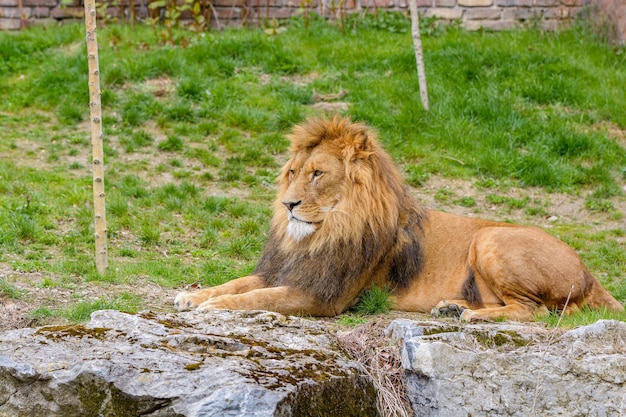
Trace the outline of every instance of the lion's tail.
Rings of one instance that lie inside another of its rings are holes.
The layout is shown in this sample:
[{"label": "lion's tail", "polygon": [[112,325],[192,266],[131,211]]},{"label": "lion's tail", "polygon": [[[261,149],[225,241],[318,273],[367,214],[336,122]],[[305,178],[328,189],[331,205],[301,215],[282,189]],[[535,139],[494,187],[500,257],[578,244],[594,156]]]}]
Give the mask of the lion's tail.
[{"label": "lion's tail", "polygon": [[591,286],[590,291],[585,294],[585,303],[592,309],[603,309],[605,308],[610,311],[619,312],[624,311],[624,306],[611,295],[588,271],[585,271],[587,276],[585,277],[588,282],[594,282]]}]

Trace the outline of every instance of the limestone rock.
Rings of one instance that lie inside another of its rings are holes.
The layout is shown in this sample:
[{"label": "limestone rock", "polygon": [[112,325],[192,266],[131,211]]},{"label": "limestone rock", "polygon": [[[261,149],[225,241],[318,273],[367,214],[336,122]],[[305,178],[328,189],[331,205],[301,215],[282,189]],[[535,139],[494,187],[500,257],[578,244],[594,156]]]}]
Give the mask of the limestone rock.
[{"label": "limestone rock", "polygon": [[595,324],[564,332],[543,328],[535,324],[500,324],[454,325],[442,323],[419,323],[408,320],[395,320],[386,331],[391,337],[402,340],[402,363],[406,373],[407,391],[416,415],[421,417],[514,416],[577,416],[616,417],[626,415],[626,323],[617,321],[600,321]]},{"label": "limestone rock", "polygon": [[158,314],[147,312],[134,315],[113,311],[94,312],[88,325],[54,326],[8,331],[0,334],[0,416],[79,417],[148,416],[152,417],[183,416],[377,416],[374,390],[369,380],[363,377],[357,365],[348,359],[322,324],[269,312],[236,312],[218,311],[203,313]]}]

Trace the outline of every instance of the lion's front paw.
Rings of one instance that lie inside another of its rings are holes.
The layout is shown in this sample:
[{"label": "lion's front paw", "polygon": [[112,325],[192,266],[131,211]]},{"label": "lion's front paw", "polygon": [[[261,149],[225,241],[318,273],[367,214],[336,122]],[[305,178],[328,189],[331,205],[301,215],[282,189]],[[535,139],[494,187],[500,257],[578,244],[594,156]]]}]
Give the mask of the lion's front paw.
[{"label": "lion's front paw", "polygon": [[188,311],[196,309],[204,300],[199,297],[193,293],[189,292],[184,292],[179,294],[175,297],[174,304],[175,308],[179,311]]},{"label": "lion's front paw", "polygon": [[198,312],[199,311],[219,310],[228,309],[224,306],[220,305],[220,303],[212,300],[211,300],[204,302],[197,307]]},{"label": "lion's front paw", "polygon": [[233,301],[233,297],[230,295],[223,295],[218,297],[212,298],[201,303],[197,308],[198,311],[217,310],[230,310],[237,309],[237,305]]},{"label": "lion's front paw", "polygon": [[453,303],[444,300],[439,302],[431,311],[431,314],[437,317],[451,317],[460,318],[465,311],[469,311],[466,307]]}]

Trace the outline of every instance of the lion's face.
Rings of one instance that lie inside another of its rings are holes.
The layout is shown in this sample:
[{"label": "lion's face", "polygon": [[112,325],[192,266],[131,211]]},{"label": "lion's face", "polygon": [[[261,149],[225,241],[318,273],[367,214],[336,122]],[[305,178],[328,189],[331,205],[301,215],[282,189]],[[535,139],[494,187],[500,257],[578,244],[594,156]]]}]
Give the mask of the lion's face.
[{"label": "lion's face", "polygon": [[284,191],[279,198],[284,210],[284,214],[288,222],[286,231],[287,235],[296,241],[300,241],[317,231],[329,215],[336,210],[344,192],[345,170],[343,163],[336,151],[331,144],[322,143],[312,148],[304,149],[294,153],[283,169],[281,177],[281,187]]},{"label": "lion's face", "polygon": [[278,236],[282,249],[288,252],[296,249],[291,244],[300,242],[310,251],[319,251],[330,245],[350,242],[354,245],[362,245],[365,234],[376,233],[378,240],[385,233],[394,233],[399,218],[400,200],[404,194],[403,183],[389,156],[383,152],[377,141],[376,134],[365,125],[351,122],[347,119],[334,118],[333,120],[309,120],[304,125],[295,126],[289,137],[291,141],[291,156],[279,176],[279,192],[274,204],[273,231]]}]

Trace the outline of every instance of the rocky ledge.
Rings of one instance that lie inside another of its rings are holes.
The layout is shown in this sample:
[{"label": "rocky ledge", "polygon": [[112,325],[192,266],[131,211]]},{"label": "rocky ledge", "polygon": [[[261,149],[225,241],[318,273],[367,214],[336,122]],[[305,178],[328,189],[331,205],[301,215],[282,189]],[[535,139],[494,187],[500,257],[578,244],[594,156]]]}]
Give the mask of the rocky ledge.
[{"label": "rocky ledge", "polygon": [[407,394],[416,416],[441,417],[465,417],[472,416],[509,417],[552,416],[575,417],[615,417],[626,416],[626,323],[618,321],[604,321],[565,332],[544,328],[536,324],[495,324],[459,325],[448,323],[423,323],[407,320],[395,320],[387,330],[389,337],[400,340],[402,348],[402,365],[404,369]]},{"label": "rocky ledge", "polygon": [[[373,366],[354,363],[323,323],[266,312],[236,312],[218,311],[202,313],[158,314],[147,312],[131,315],[115,311],[97,311],[86,325],[27,328],[0,333],[0,417],[109,417],[310,416],[325,417],[378,416],[374,382],[383,394],[388,375],[372,375]],[[416,417],[489,417],[570,416],[616,417],[626,415],[626,322],[604,321],[569,331],[549,329],[536,324],[462,324],[455,321],[429,322],[400,319],[393,321],[375,343],[367,342],[359,350],[373,352],[374,360],[392,361],[398,377],[389,392],[404,392]],[[351,331],[352,337],[362,337],[373,329],[365,327]],[[389,365],[376,368],[389,373]],[[373,378],[364,377],[364,369]]]},{"label": "rocky ledge", "polygon": [[322,324],[268,312],[231,312],[219,311],[204,313],[159,314],[151,313],[127,314],[115,311],[98,311],[93,314],[90,322],[84,325],[43,327],[14,330],[0,334],[0,416],[21,417],[46,416],[81,417],[146,416],[153,417],[190,416],[377,416],[375,392],[370,381],[363,376],[357,364],[351,361]]}]

